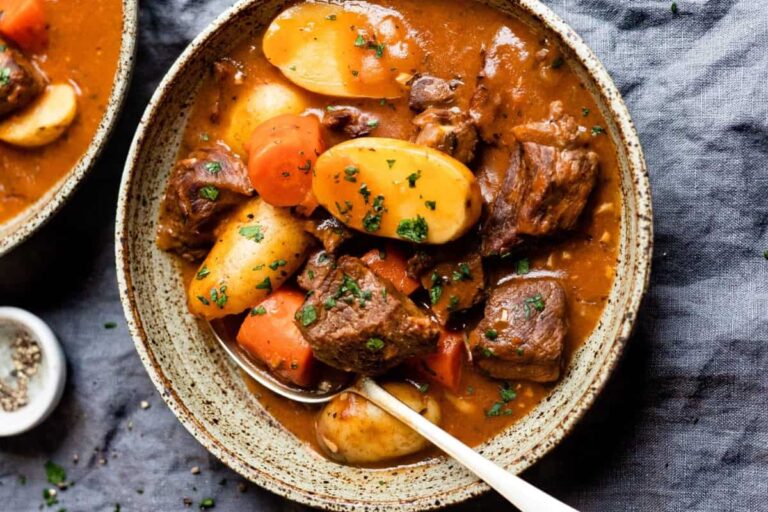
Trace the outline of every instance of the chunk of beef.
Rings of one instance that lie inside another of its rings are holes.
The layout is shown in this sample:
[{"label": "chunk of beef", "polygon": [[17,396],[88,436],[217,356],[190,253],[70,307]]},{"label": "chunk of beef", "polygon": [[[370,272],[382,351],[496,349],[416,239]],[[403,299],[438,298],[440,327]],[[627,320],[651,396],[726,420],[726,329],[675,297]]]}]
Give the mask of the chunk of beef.
[{"label": "chunk of beef", "polygon": [[513,144],[512,147],[504,145],[484,145],[478,154],[477,169],[475,173],[478,182],[485,207],[488,210],[500,192],[506,177],[509,172],[516,172],[519,166],[519,161],[520,155],[517,144]]},{"label": "chunk of beef", "polygon": [[297,315],[297,322],[304,336],[312,347],[315,357],[329,365],[339,369],[369,375],[380,374],[411,357],[425,354],[435,350],[439,334],[439,326],[407,297],[398,291],[390,282],[379,277],[359,259],[351,256],[342,256],[335,267],[316,286]]},{"label": "chunk of beef", "polygon": [[336,260],[333,255],[321,249],[314,252],[309,256],[303,270],[297,277],[297,282],[300,287],[307,291],[313,290],[325,279],[328,273],[336,267]]},{"label": "chunk of beef", "polygon": [[227,85],[239,85],[243,83],[245,74],[242,70],[242,64],[234,60],[227,58],[223,58],[214,62],[211,72],[213,76],[214,83],[216,84],[214,96],[210,106],[209,118],[212,123],[217,124],[219,123],[222,111],[222,105],[226,91]]},{"label": "chunk of beef", "polygon": [[197,149],[185,159],[178,161],[172,172],[161,207],[157,243],[161,249],[178,253],[187,259],[194,260],[203,256],[215,239],[214,230],[221,217],[253,192],[245,167],[240,158],[221,145]]},{"label": "chunk of beef", "polygon": [[17,49],[0,38],[0,118],[12,113],[25,107],[33,101],[45,88],[47,80],[41,71]]},{"label": "chunk of beef", "polygon": [[429,108],[414,118],[412,122],[418,128],[418,132],[414,139],[414,143],[438,149],[462,162],[466,163],[472,160],[477,142],[477,134],[474,125],[466,114],[454,107],[450,109]]},{"label": "chunk of beef", "polygon": [[598,158],[595,152],[584,149],[560,149],[535,143],[527,142],[522,144],[522,158],[513,156],[509,163],[518,163],[517,170],[510,166],[500,191],[491,206],[483,227],[482,253],[486,255],[499,254],[509,251],[522,242],[525,236],[547,236],[562,230],[573,229],[585,206],[596,180],[598,169]]},{"label": "chunk of beef", "polygon": [[553,279],[516,279],[505,283],[493,289],[486,305],[484,317],[470,336],[473,359],[476,365],[495,378],[549,382],[557,380],[560,375],[567,326],[565,294],[561,285]]},{"label": "chunk of beef", "polygon": [[565,114],[562,101],[555,101],[550,104],[549,118],[543,121],[530,123],[513,127],[512,131],[519,142],[530,142],[560,148],[567,148],[585,144],[589,139],[588,130],[583,126],[579,125],[575,117]]},{"label": "chunk of beef", "polygon": [[438,263],[421,274],[422,286],[429,291],[430,300],[432,309],[441,324],[446,325],[451,313],[467,309],[483,300],[484,274],[481,255],[469,245],[467,248],[455,247],[442,252]]},{"label": "chunk of beef", "polygon": [[406,271],[408,276],[416,280],[420,280],[422,274],[435,265],[435,259],[433,255],[425,250],[419,248],[406,262]]},{"label": "chunk of beef", "polygon": [[445,107],[452,103],[455,97],[455,90],[462,83],[458,80],[453,80],[449,81],[436,77],[428,75],[415,75],[409,82],[410,87],[409,100],[409,107],[414,110],[420,112],[432,107]]},{"label": "chunk of beef", "polygon": [[304,229],[318,239],[328,253],[335,253],[341,244],[353,237],[352,233],[346,226],[333,216],[327,215],[327,216],[308,219],[304,222]]},{"label": "chunk of beef", "polygon": [[341,131],[351,138],[355,138],[369,135],[378,123],[376,117],[351,106],[330,106],[324,111],[322,122],[323,126],[336,131]]}]

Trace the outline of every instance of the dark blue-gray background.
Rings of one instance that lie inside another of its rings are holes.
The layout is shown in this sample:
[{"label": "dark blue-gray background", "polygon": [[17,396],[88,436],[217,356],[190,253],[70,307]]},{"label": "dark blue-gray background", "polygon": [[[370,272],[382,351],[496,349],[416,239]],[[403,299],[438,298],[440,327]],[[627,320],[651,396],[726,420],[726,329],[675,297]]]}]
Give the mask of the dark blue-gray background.
[{"label": "dark blue-gray background", "polygon": [[[524,475],[528,480],[583,511],[768,511],[768,262],[763,256],[768,240],[768,2],[751,0],[678,0],[679,14],[672,14],[668,0],[552,0],[549,4],[585,38],[615,79],[633,115],[645,149],[654,194],[656,245],[651,286],[634,336],[617,371],[594,406],[570,437]],[[43,465],[49,458],[65,466],[76,486],[61,494],[61,506],[72,511],[112,511],[118,502],[124,511],[183,511],[182,498],[215,497],[216,510],[304,510],[251,484],[244,493],[237,489],[241,479],[211,456],[187,433],[159,398],[137,357],[124,323],[115,281],[113,237],[114,209],[123,162],[135,126],[157,82],[188,41],[232,2],[224,0],[142,0],[137,67],[124,114],[105,154],[82,189],[55,219],[27,243],[0,260],[0,303],[28,308],[48,321],[60,338],[69,360],[69,381],[60,407],[42,426],[18,438],[0,440],[0,511],[37,511],[45,483]],[[463,510],[504,510],[504,502],[492,494],[458,507]],[[199,476],[189,473],[193,465],[202,468]],[[118,322],[116,330],[103,328],[110,321]],[[143,399],[152,405],[145,411],[138,406]]]}]

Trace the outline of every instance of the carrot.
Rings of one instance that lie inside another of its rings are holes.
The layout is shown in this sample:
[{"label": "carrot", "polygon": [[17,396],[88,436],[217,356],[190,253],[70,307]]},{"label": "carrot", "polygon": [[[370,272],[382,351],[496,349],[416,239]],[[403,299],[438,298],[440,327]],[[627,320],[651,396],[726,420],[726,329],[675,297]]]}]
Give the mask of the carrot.
[{"label": "carrot", "polygon": [[315,163],[319,154],[325,150],[318,118],[314,116],[300,116],[292,114],[284,114],[268,120],[256,127],[246,147],[248,154],[248,170],[252,185],[265,201],[275,206],[301,206],[306,213],[310,213],[318,204],[312,193],[312,179]]},{"label": "carrot", "polygon": [[48,42],[48,37],[43,0],[0,0],[0,33],[14,42],[25,51],[36,53],[44,51]]},{"label": "carrot", "polygon": [[465,350],[464,337],[463,333],[452,332],[442,329],[438,344],[437,351],[424,357],[419,361],[418,368],[429,378],[441,384],[452,391],[457,391],[460,384],[462,364]]},{"label": "carrot", "polygon": [[245,319],[237,335],[237,342],[255,358],[262,362],[278,377],[302,387],[309,387],[313,383],[314,361],[312,350],[294,322],[294,316],[304,302],[304,293],[282,286],[251,311]]},{"label": "carrot", "polygon": [[406,295],[413,293],[420,285],[419,281],[412,278],[407,274],[407,265],[405,257],[402,251],[393,244],[387,244],[385,252],[375,249],[368,252],[361,258],[378,276],[388,280],[400,291]]}]

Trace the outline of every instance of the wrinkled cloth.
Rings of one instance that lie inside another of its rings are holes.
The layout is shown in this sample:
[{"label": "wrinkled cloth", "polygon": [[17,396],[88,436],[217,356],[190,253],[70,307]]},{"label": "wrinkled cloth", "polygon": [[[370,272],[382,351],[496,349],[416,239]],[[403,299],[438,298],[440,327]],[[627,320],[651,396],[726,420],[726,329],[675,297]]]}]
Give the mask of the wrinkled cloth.
[{"label": "wrinkled cloth", "polygon": [[[614,376],[573,434],[523,476],[581,511],[768,511],[768,353],[768,237],[768,2],[749,0],[677,0],[678,14],[673,14],[669,0],[553,0],[547,3],[583,36],[615,78],[632,114],[645,150],[654,194],[655,242],[652,283],[634,335]],[[75,486],[59,495],[60,506],[70,511],[111,511],[118,502],[124,511],[183,511],[183,498],[215,498],[216,510],[305,510],[250,483],[244,493],[237,488],[242,479],[211,456],[185,430],[160,399],[138,359],[125,326],[114,276],[113,220],[118,183],[132,133],[153,89],[182,48],[213,18],[231,3],[225,0],[143,0],[141,8],[140,44],[134,80],[120,125],[91,177],[65,209],[31,240],[0,261],[0,303],[28,308],[48,321],[63,343],[69,362],[69,377],[62,403],[49,420],[24,436],[0,440],[0,511],[37,511],[45,483],[44,463],[50,459],[64,466]],[[458,506],[455,510],[508,510],[500,496],[490,494]],[[116,329],[105,329],[104,322],[118,322]]]}]

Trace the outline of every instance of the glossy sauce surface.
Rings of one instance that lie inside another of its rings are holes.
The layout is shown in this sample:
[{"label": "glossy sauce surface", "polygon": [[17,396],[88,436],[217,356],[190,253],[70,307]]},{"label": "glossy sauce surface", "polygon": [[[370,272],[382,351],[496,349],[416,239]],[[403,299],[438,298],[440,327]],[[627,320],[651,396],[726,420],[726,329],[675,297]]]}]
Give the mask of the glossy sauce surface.
[{"label": "glossy sauce surface", "polygon": [[106,110],[117,66],[122,34],[122,0],[68,0],[44,2],[49,29],[49,44],[45,53],[32,57],[49,78],[51,83],[71,83],[78,91],[78,114],[73,124],[61,138],[46,146],[34,149],[20,149],[0,142],[0,223],[7,221],[40,198],[77,163],[90,143]]},{"label": "glossy sauce surface", "polygon": [[[398,11],[418,35],[423,56],[417,71],[445,78],[458,77],[465,84],[457,90],[457,105],[467,109],[483,60],[482,51],[502,39],[517,48],[518,65],[500,71],[514,93],[516,119],[507,121],[509,126],[547,119],[551,101],[563,101],[564,110],[590,131],[605,124],[593,99],[551,40],[519,20],[473,2],[429,0],[390,0],[378,4]],[[600,171],[597,183],[577,229],[558,238],[527,246],[522,252],[486,269],[492,283],[510,279],[532,278],[543,275],[556,276],[566,290],[569,328],[566,338],[566,363],[595,328],[608,296],[614,274],[621,207],[616,149],[609,137],[598,128],[588,146],[599,155]],[[427,391],[439,401],[443,411],[441,427],[469,445],[482,443],[524,416],[546,396],[553,386],[528,382],[509,382],[517,397],[504,406],[509,413],[490,417],[486,414],[499,399],[501,382],[486,377],[465,360],[459,391],[454,394],[432,383]],[[377,116],[380,121],[372,136],[408,139],[414,134],[407,99],[337,99],[306,93],[312,108],[320,110],[335,104],[354,105]],[[226,56],[242,64],[245,76],[243,85],[231,86],[222,97],[233,102],[241,92],[260,83],[290,83],[263,57],[260,38],[245,40]],[[261,402],[285,428],[319,451],[313,426],[318,409],[287,401],[248,381]],[[210,106],[217,96],[216,85],[210,82],[204,82],[188,124],[180,154],[184,155],[205,141],[219,139],[226,124],[227,104],[223,106],[223,123],[214,125],[209,118]],[[523,277],[515,274],[517,261],[523,257],[530,259],[531,272]],[[409,458],[384,464],[389,466],[416,461],[435,453],[428,450]],[[328,147],[340,141],[338,134],[326,133]],[[428,382],[421,375],[405,375],[418,385]],[[193,267],[184,269],[187,279],[192,277]],[[540,53],[543,48],[550,48],[544,59]]]}]

